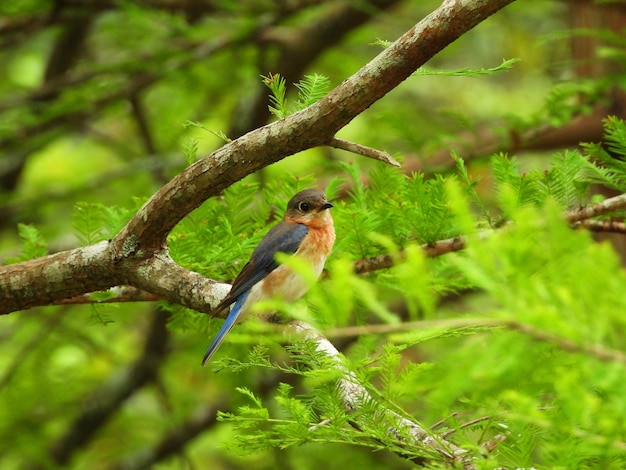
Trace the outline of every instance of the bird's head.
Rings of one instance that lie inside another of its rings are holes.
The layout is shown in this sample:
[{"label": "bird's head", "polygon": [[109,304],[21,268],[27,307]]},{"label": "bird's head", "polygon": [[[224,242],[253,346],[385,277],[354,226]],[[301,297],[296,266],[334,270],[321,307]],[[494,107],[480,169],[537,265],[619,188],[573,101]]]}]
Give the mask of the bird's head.
[{"label": "bird's head", "polygon": [[285,219],[292,222],[304,224],[313,227],[321,227],[328,223],[332,224],[332,219],[327,209],[334,207],[328,200],[324,192],[316,189],[309,189],[301,191],[292,197],[288,204]]}]

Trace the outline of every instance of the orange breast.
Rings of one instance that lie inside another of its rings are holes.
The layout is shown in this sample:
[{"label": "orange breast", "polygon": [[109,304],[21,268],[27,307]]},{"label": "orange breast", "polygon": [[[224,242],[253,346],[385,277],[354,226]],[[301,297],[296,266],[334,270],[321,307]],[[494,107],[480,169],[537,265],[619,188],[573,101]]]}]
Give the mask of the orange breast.
[{"label": "orange breast", "polygon": [[[310,263],[317,277],[322,273],[326,258],[330,252],[335,240],[335,234],[332,219],[328,214],[329,223],[326,219],[323,224],[313,224],[309,225],[309,232],[294,255],[307,260]],[[269,296],[278,296],[289,302],[295,301],[306,293],[309,287],[308,283],[299,275],[287,266],[281,265],[272,272],[263,280],[262,289],[264,293]]]}]

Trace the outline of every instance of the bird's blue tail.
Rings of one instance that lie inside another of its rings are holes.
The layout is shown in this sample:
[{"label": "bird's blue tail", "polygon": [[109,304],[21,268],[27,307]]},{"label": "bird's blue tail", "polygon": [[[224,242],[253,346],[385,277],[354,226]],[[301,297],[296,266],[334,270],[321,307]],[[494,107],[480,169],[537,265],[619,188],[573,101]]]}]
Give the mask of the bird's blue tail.
[{"label": "bird's blue tail", "polygon": [[241,312],[243,306],[248,296],[249,291],[243,294],[237,299],[220,330],[210,345],[205,354],[202,361],[202,366],[204,366],[211,358],[217,350],[224,340],[226,336],[234,326]]}]

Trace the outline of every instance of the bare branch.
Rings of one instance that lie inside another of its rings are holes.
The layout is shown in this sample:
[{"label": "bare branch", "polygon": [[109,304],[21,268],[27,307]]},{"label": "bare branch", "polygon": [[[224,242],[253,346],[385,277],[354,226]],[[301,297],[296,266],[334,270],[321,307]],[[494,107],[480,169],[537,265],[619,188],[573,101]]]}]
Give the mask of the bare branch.
[{"label": "bare branch", "polygon": [[626,208],[626,193],[610,198],[606,199],[603,201],[580,208],[567,211],[565,215],[566,220],[572,223],[599,216],[608,214],[615,211]]},{"label": "bare branch", "polygon": [[349,152],[386,163],[400,168],[401,164],[394,159],[391,155],[386,152],[382,151],[356,143],[341,139],[334,138],[327,144],[330,146],[339,149],[345,150]]},{"label": "bare branch", "polygon": [[211,306],[219,302],[230,289],[229,285],[217,282],[182,267],[172,260],[167,251],[163,250],[151,258],[131,260],[124,264],[116,264],[112,259],[109,242],[101,242],[94,245],[63,252],[25,262],[0,267],[0,297],[4,300],[0,304],[0,315],[38,305],[46,305],[58,303],[80,303],[80,299],[91,303],[95,299],[83,296],[86,292],[103,291],[118,285],[126,285],[122,290],[113,293],[119,297],[130,294],[130,286],[145,292],[136,294],[144,298],[148,295],[192,308],[198,311],[207,313],[211,311]]},{"label": "bare branch", "polygon": [[572,224],[573,228],[583,228],[595,232],[602,232],[617,233],[626,234],[626,224],[623,222],[615,220],[583,220]]},{"label": "bare branch", "polygon": [[[132,269],[130,275],[130,284],[164,298],[169,301],[180,304],[200,312],[209,313],[214,305],[224,298],[230,289],[230,285],[217,282],[200,274],[182,267],[171,258],[166,250],[164,250],[152,257],[141,261],[139,265]],[[221,314],[224,318],[228,312],[222,312]]]},{"label": "bare branch", "polygon": [[[389,254],[383,254],[370,258],[366,258],[355,261],[354,266],[354,273],[361,274],[378,270],[390,268],[400,260],[404,258],[403,252],[399,252],[397,255],[393,256]],[[427,244],[421,246],[426,256],[430,258],[457,251],[463,250],[466,245],[466,237],[458,237],[442,240]],[[493,232],[491,231],[485,231],[478,234],[478,238],[484,238]]]},{"label": "bare branch", "polygon": [[603,361],[617,361],[626,364],[626,354],[621,351],[607,348],[597,345],[581,345],[569,340],[543,330],[538,329],[530,325],[514,321],[506,321],[501,324],[506,327],[523,333],[532,337],[537,340],[545,342],[549,342],[554,344],[561,349],[572,352],[587,354]]},{"label": "bare branch", "polygon": [[[375,271],[389,268],[393,266],[397,263],[397,259],[394,259],[393,255],[387,254],[382,254],[374,257],[361,259],[354,262],[354,272],[358,274],[362,274]],[[401,252],[398,257],[402,256]]]},{"label": "bare branch", "polygon": [[[458,251],[465,249],[468,241],[474,239],[484,239],[492,235],[495,231],[495,230],[484,230],[468,236],[458,236],[429,243],[422,244],[421,247],[426,257],[431,258]],[[401,251],[394,255],[384,254],[369,258],[360,259],[354,262],[354,270],[357,274],[361,274],[377,270],[390,268],[395,264],[404,259],[404,252]],[[503,227],[509,225],[504,223]]]},{"label": "bare branch", "polygon": [[458,430],[467,428],[475,425],[482,422],[490,420],[492,418],[489,416],[483,416],[461,424],[457,427],[451,429],[445,432],[441,433],[441,437],[446,438],[453,434]]}]

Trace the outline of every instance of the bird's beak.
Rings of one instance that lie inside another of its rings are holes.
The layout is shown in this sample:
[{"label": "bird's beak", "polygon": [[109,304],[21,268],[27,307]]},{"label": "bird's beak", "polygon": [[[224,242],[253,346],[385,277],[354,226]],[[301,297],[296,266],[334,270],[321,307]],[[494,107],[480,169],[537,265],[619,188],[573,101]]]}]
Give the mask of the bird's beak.
[{"label": "bird's beak", "polygon": [[329,202],[328,202],[324,204],[323,204],[321,208],[322,210],[329,209],[335,206]]}]

